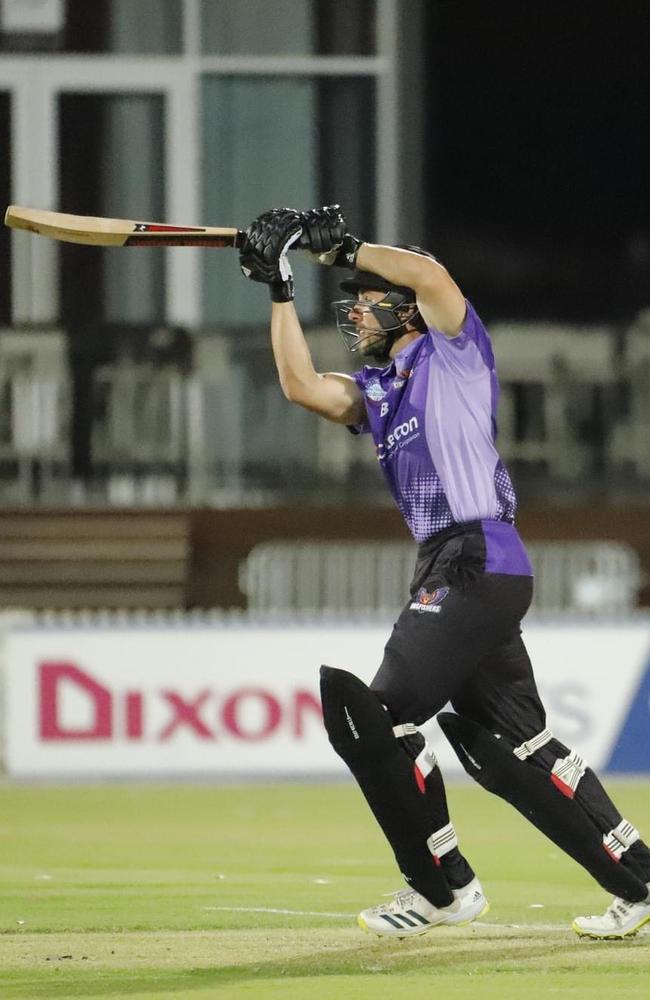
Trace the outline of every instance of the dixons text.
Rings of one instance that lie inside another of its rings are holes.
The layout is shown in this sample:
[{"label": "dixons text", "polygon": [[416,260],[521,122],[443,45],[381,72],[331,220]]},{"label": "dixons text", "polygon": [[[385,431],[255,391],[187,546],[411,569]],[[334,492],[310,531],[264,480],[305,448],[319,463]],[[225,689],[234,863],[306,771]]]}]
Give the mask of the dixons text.
[{"label": "dixons text", "polygon": [[[317,696],[309,690],[297,687],[281,692],[273,690],[271,685],[240,687],[218,691],[206,686],[190,692],[167,687],[162,688],[115,690],[94,678],[90,672],[73,661],[49,661],[38,664],[38,723],[40,740],[48,742],[127,740],[137,742],[168,741],[180,733],[188,734],[200,741],[217,741],[224,738],[248,742],[263,741],[279,733],[297,740],[305,738],[307,726],[322,725],[321,707]],[[84,702],[85,708],[83,724],[71,724],[65,716],[65,699],[71,695]]]}]

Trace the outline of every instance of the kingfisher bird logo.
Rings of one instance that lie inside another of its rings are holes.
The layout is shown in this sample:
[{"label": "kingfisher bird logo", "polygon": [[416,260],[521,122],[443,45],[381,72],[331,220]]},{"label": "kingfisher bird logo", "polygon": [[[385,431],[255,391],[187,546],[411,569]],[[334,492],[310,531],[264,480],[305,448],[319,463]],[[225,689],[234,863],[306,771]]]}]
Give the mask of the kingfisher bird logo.
[{"label": "kingfisher bird logo", "polygon": [[432,591],[428,591],[423,587],[418,590],[415,600],[410,604],[410,610],[415,610],[420,613],[439,613],[441,610],[441,604],[447,596],[449,592],[449,587],[443,587],[437,588]]}]

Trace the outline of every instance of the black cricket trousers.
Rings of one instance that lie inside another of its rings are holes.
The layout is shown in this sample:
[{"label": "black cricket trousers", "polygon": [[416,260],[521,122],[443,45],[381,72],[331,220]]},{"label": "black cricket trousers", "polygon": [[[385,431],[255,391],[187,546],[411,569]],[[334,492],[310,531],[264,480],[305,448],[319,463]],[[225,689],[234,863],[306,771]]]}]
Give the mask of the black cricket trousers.
[{"label": "black cricket trousers", "polygon": [[423,723],[450,702],[455,710],[494,732],[509,737],[516,745],[545,729],[545,712],[538,693],[530,660],[521,637],[520,623],[531,602],[532,577],[485,573],[485,541],[479,524],[454,526],[420,546],[409,599],[392,630],[379,671],[370,685],[396,722]]}]

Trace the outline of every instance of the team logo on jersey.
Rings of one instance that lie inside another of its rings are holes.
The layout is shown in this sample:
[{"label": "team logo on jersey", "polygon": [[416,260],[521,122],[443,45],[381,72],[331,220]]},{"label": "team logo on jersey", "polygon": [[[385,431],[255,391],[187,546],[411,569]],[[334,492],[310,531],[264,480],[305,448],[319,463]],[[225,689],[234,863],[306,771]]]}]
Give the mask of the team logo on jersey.
[{"label": "team logo on jersey", "polygon": [[414,600],[410,605],[410,609],[418,611],[420,613],[438,613],[442,610],[440,606],[449,593],[449,587],[441,587],[429,592],[424,588],[419,589]]},{"label": "team logo on jersey", "polygon": [[387,415],[389,411],[389,405],[387,402],[383,402],[380,409],[380,417],[383,417]]},{"label": "team logo on jersey", "polygon": [[373,380],[367,384],[365,392],[368,398],[375,402],[379,402],[386,396],[386,392],[377,380]]}]

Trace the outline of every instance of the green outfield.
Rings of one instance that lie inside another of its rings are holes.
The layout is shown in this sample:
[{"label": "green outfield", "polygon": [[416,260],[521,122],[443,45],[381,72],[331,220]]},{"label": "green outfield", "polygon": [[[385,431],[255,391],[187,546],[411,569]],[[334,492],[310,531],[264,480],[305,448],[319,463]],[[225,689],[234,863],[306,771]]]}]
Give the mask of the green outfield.
[{"label": "green outfield", "polygon": [[[596,994],[638,999],[650,995],[650,932],[624,942],[579,941],[569,928],[572,915],[603,911],[609,898],[577,867],[503,803],[467,784],[450,788],[450,801],[462,844],[480,874],[493,909],[484,919],[466,928],[440,928],[408,942],[385,941],[364,935],[355,925],[355,913],[400,886],[392,859],[356,789],[350,785],[148,786],[49,787],[0,785],[0,996],[4,998],[190,998],[227,997],[365,1000],[369,998],[463,998],[591,1000]],[[650,788],[646,782],[611,784],[622,812],[639,826],[650,830]]]}]

